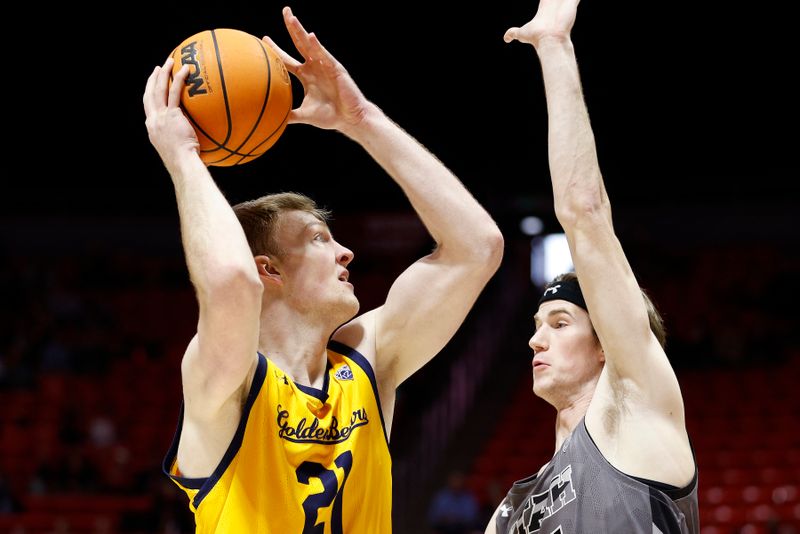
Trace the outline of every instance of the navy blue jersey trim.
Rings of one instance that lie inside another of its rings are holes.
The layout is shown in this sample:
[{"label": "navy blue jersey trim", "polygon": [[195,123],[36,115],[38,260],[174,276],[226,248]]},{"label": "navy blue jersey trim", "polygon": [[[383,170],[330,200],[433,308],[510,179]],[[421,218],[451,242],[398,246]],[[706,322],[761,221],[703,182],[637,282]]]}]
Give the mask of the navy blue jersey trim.
[{"label": "navy blue jersey trim", "polygon": [[165,474],[185,487],[199,490],[193,500],[193,506],[197,509],[205,496],[207,495],[227,469],[240,448],[242,443],[245,429],[251,409],[264,383],[267,370],[267,360],[262,354],[258,353],[258,364],[247,399],[243,408],[239,424],[229,446],[220,462],[211,475],[206,478],[190,478],[171,475],[169,469],[176,459],[178,444],[182,427],[184,408],[182,403],[177,430],[170,448],[162,466]]},{"label": "navy blue jersey trim", "polygon": [[326,402],[329,396],[328,389],[329,391],[329,383],[330,379],[329,372],[332,367],[332,363],[328,360],[326,364],[326,369],[325,369],[323,385],[321,390],[313,387],[307,386],[294,382],[299,389],[305,393],[319,399],[322,403]]},{"label": "navy blue jersey trim", "polygon": [[184,487],[192,489],[199,489],[206,478],[192,478],[175,476],[170,473],[171,466],[176,461],[177,452],[182,426],[184,415],[184,403],[181,402],[176,431],[175,431],[172,442],[162,463],[162,472],[170,478],[180,483]]},{"label": "navy blue jersey trim", "polygon": [[388,446],[389,442],[381,404],[375,375],[371,365],[367,359],[360,353],[356,350],[349,347],[340,342],[331,339],[328,343],[328,348],[347,357],[356,363],[366,373],[370,380],[378,409],[384,437]]}]

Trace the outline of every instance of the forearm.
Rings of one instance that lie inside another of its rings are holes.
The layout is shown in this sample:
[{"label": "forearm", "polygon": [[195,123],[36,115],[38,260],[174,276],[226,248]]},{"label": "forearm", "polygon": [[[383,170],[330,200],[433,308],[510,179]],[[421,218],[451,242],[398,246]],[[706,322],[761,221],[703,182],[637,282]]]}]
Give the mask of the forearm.
[{"label": "forearm", "polygon": [[352,139],[359,143],[396,182],[402,189],[440,249],[453,257],[462,258],[466,261],[486,261],[484,254],[495,255],[502,246],[502,237],[494,221],[450,170],[421,144],[387,117],[380,109],[371,105],[359,127],[345,133]]},{"label": "forearm", "polygon": [[607,211],[608,201],[602,181],[595,145],[595,141],[582,91],[578,67],[572,43],[568,38],[543,39],[536,48],[540,60],[547,98],[549,149],[549,162],[554,194],[555,210],[562,225],[569,226],[575,217]]},{"label": "forearm", "polygon": [[251,270],[253,278],[257,276],[252,256],[243,231],[233,211],[202,162],[198,157],[188,157],[171,167],[171,175],[175,189],[185,255],[190,275],[200,297],[237,279],[246,279]]}]

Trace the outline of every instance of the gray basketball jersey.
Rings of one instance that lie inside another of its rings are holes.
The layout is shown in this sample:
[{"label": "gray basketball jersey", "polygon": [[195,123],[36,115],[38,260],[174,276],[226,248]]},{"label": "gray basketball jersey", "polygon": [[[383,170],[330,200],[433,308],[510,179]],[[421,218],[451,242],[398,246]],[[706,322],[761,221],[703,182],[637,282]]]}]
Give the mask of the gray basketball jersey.
[{"label": "gray basketball jersey", "polygon": [[699,530],[697,486],[697,473],[686,487],[680,488],[628,476],[615,468],[604,458],[590,436],[583,419],[542,472],[515,483],[501,504],[497,514],[496,534],[668,534],[697,534]]}]

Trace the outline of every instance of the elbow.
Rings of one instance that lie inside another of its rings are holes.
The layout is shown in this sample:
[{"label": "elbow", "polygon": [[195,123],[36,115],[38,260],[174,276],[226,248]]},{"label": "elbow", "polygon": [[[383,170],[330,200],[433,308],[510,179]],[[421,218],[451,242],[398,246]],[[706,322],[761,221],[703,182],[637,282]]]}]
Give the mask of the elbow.
[{"label": "elbow", "polygon": [[561,186],[555,189],[554,202],[555,214],[560,224],[566,229],[572,228],[586,221],[594,223],[601,219],[611,220],[611,207],[602,180],[602,176],[598,173],[576,173],[562,181]]},{"label": "elbow", "polygon": [[610,207],[607,202],[604,202],[600,196],[589,196],[585,197],[570,199],[564,202],[556,202],[555,209],[555,215],[561,226],[565,229],[572,229],[587,224],[595,225],[599,222],[605,220],[610,221]]},{"label": "elbow", "polygon": [[470,263],[478,267],[479,270],[485,272],[489,275],[494,274],[499,268],[503,257],[505,244],[503,235],[497,226],[491,228],[479,236],[474,236],[470,249]]},{"label": "elbow", "polygon": [[504,238],[497,225],[492,225],[481,231],[469,234],[468,238],[437,243],[436,247],[430,258],[446,264],[462,266],[471,273],[487,278],[494,274],[498,269],[502,261],[504,250]]},{"label": "elbow", "polygon": [[505,244],[503,235],[499,228],[495,226],[492,232],[487,233],[483,240],[482,248],[485,250],[485,263],[492,273],[496,272],[499,268],[501,264],[504,252]]}]

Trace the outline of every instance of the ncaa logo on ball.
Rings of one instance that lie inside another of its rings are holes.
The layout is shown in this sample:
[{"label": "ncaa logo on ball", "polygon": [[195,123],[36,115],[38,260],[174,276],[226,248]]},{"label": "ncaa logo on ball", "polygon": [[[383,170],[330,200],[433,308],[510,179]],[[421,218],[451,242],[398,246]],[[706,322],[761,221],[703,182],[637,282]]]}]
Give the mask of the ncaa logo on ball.
[{"label": "ncaa logo on ball", "polygon": [[202,70],[198,57],[198,53],[202,58],[202,48],[199,52],[197,46],[197,41],[193,41],[185,45],[181,50],[181,65],[190,65],[190,72],[187,77],[186,82],[189,98],[198,95],[213,92],[208,81],[208,76],[203,67]]}]

